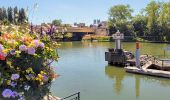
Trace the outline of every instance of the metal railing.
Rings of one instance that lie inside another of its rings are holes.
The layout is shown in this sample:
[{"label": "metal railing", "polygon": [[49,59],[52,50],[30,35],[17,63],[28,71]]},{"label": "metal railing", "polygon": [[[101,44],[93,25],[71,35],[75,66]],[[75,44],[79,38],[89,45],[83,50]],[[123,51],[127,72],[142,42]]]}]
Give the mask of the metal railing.
[{"label": "metal railing", "polygon": [[73,94],[69,96],[65,97],[59,100],[80,100],[80,92]]}]

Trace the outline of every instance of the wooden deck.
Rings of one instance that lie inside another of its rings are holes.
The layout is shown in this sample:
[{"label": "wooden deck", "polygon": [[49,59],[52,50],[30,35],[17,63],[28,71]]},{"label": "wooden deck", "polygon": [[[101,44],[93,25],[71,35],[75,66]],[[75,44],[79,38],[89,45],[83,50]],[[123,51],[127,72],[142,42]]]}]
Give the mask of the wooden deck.
[{"label": "wooden deck", "polygon": [[169,71],[165,71],[152,69],[141,69],[134,67],[125,67],[125,71],[131,73],[135,73],[139,74],[148,75],[159,77],[170,78],[170,72]]}]

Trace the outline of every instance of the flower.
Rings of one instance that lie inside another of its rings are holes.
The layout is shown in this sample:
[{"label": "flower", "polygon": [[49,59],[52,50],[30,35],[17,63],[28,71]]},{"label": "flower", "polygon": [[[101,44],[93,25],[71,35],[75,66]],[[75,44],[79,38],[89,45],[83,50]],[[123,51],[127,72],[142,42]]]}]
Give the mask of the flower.
[{"label": "flower", "polygon": [[45,46],[43,42],[40,42],[39,47],[44,48]]},{"label": "flower", "polygon": [[27,49],[26,45],[20,45],[19,48],[20,51],[26,51]]},{"label": "flower", "polygon": [[16,82],[12,82],[9,84],[13,87],[14,87],[18,84]]},{"label": "flower", "polygon": [[11,92],[13,91],[9,89],[5,89],[2,93],[3,97],[6,98],[10,98],[11,97],[13,92]]},{"label": "flower", "polygon": [[18,96],[18,93],[15,91],[13,91],[11,96],[14,98]]},{"label": "flower", "polygon": [[34,43],[35,47],[38,47],[39,45],[39,40],[33,40],[33,45]]},{"label": "flower", "polygon": [[32,54],[31,55],[35,54],[35,49],[33,48],[28,48],[28,54]]},{"label": "flower", "polygon": [[11,79],[11,80],[15,80],[19,78],[20,77],[19,74],[12,74]]},{"label": "flower", "polygon": [[0,60],[5,60],[6,59],[6,55],[0,52]]},{"label": "flower", "polygon": [[11,51],[10,49],[10,54],[13,55],[17,54],[16,53],[14,49],[12,49]]},{"label": "flower", "polygon": [[24,88],[27,92],[28,91],[30,87],[29,85],[25,85]]},{"label": "flower", "polygon": [[4,49],[3,45],[1,43],[0,45],[0,51],[1,53]]},{"label": "flower", "polygon": [[48,81],[48,77],[45,75],[43,75],[43,79],[45,82]]},{"label": "flower", "polygon": [[24,100],[26,99],[22,96],[17,100]]}]

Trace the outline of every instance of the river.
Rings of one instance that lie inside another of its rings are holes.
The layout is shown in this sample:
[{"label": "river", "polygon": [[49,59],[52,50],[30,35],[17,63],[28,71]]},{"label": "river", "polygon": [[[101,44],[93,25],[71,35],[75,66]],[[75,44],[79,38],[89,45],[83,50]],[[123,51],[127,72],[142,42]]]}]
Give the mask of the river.
[{"label": "river", "polygon": [[[113,66],[109,66],[105,60],[105,52],[109,48],[114,48],[114,42],[92,42],[94,43],[88,42],[66,42],[64,43],[60,43],[61,45],[57,51],[60,57],[59,61],[53,64],[55,71],[60,75],[53,83],[51,89],[52,94],[60,97],[64,97],[77,92],[80,92],[81,96],[81,100],[170,100],[170,79],[153,77],[151,76],[138,75],[134,74],[126,73],[123,68]],[[163,48],[170,45],[170,44],[143,43],[141,43],[141,54],[161,55],[165,54],[164,53]],[[135,50],[135,43],[124,42],[122,47],[126,50],[134,52]],[[170,51],[166,51],[166,55],[170,55]]]}]

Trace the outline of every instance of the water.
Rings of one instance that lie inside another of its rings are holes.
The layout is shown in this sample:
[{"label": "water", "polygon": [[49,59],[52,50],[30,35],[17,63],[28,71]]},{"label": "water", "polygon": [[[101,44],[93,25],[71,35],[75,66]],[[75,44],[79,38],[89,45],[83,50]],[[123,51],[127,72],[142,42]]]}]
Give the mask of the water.
[{"label": "water", "polygon": [[[111,47],[114,47],[114,43],[108,42],[92,42],[94,43],[86,42],[69,42],[65,43],[61,43],[61,46],[58,51],[60,58],[59,62],[55,63],[54,64],[56,72],[61,75],[58,79],[54,81],[51,90],[52,94],[60,97],[64,97],[77,92],[81,92],[81,100],[170,100],[170,79],[160,78],[149,76],[145,76],[127,73],[125,72],[123,68],[116,67],[112,66],[108,66],[107,62],[105,62],[105,56],[104,54],[107,49]],[[168,44],[141,43],[141,54],[163,55],[163,48],[170,45]],[[135,52],[135,43],[123,43],[123,48],[130,51]],[[170,52],[166,52],[168,56]]]}]

